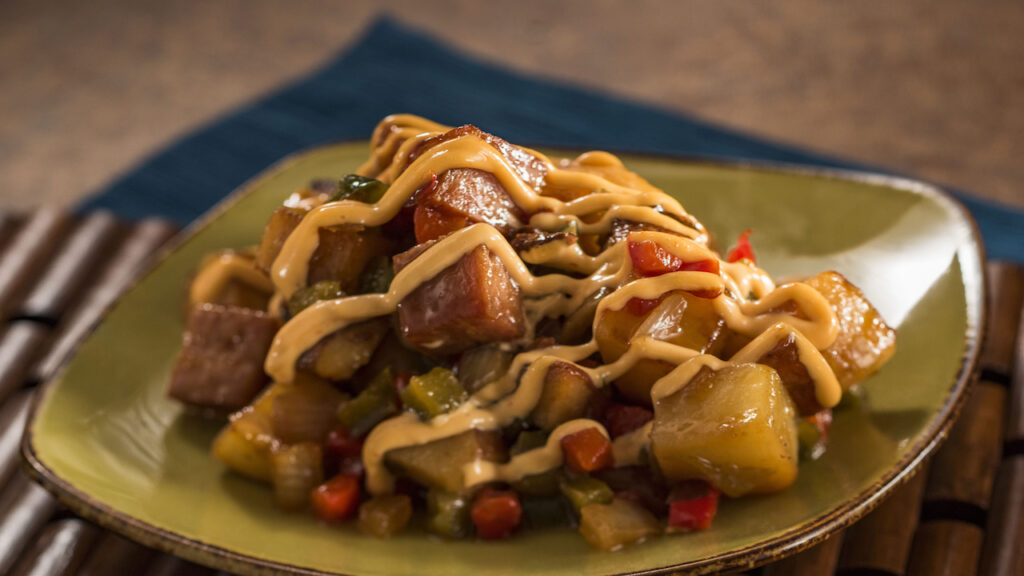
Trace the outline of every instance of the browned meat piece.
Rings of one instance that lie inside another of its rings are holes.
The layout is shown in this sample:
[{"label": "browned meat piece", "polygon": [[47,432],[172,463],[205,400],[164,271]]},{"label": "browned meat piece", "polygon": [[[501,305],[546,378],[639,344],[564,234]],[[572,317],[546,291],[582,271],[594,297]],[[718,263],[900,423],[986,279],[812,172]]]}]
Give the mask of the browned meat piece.
[{"label": "browned meat piece", "polygon": [[456,168],[444,172],[438,178],[436,185],[429,185],[416,194],[416,206],[429,210],[440,211],[446,220],[464,220],[453,230],[471,223],[485,222],[494,226],[504,234],[508,235],[521,225],[524,215],[495,176],[485,171],[469,168]]},{"label": "browned meat piece", "polygon": [[[337,280],[345,292],[354,293],[358,291],[360,275],[370,260],[386,252],[387,244],[377,228],[365,228],[361,226],[351,225],[319,229],[318,247],[310,261],[307,281],[310,285],[323,280]],[[287,238],[298,225],[307,212],[301,209],[282,206],[273,213],[265,229],[256,260],[258,266],[269,271]]]},{"label": "browned meat piece", "polygon": [[385,254],[387,245],[378,228],[367,228],[352,225],[340,227],[322,228],[319,232],[319,244],[310,262],[307,283],[311,285],[324,280],[339,281],[342,290],[348,293],[358,293],[360,277],[369,262],[374,258]]},{"label": "browned meat piece", "polygon": [[[456,263],[421,285],[404,299],[397,308],[400,332],[405,341],[425,354],[440,356],[454,354],[483,343],[514,340],[522,336],[525,330],[525,321],[520,291],[501,261],[485,247],[479,246]],[[417,247],[413,256],[399,255],[395,257],[396,272],[427,248]]]},{"label": "browned meat piece", "polygon": [[801,416],[810,416],[820,411],[824,408],[818,403],[815,391],[815,385],[804,365],[800,360],[794,337],[791,335],[781,341],[771,350],[759,359],[757,363],[766,365],[775,369]]},{"label": "browned meat piece", "polygon": [[459,137],[473,135],[485,141],[503,155],[506,160],[520,178],[535,189],[539,189],[543,186],[548,170],[547,164],[532,154],[523,149],[513,145],[502,139],[483,131],[472,125],[463,125],[447,132],[425,140],[410,154],[409,163],[431,148]]},{"label": "browned meat piece", "polygon": [[237,410],[249,404],[266,384],[267,379],[263,371],[263,363],[279,324],[277,319],[259,311],[203,303],[191,312],[185,334],[183,347],[171,376],[169,395],[183,402],[197,406],[228,410]]},{"label": "browned meat piece", "polygon": [[264,270],[269,271],[274,261],[280,252],[283,245],[287,238],[298,225],[307,212],[303,209],[281,206],[274,211],[267,223],[256,257],[256,264]]}]

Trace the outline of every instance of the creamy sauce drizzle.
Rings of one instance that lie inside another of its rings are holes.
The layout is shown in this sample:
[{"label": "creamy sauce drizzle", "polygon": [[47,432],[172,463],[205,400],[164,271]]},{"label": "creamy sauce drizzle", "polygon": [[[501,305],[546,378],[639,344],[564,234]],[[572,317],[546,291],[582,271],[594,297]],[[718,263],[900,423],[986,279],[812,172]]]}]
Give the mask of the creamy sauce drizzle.
[{"label": "creamy sauce drizzle", "polygon": [[274,287],[267,276],[257,268],[252,258],[233,252],[226,252],[212,258],[203,264],[197,273],[190,287],[189,294],[189,301],[192,306],[202,303],[214,302],[231,281],[237,281],[268,294],[274,292]]},{"label": "creamy sauce drizzle", "polygon": [[[623,241],[592,257],[575,244],[553,241],[550,246],[518,255],[498,230],[487,224],[473,224],[441,239],[397,273],[387,294],[368,294],[318,302],[289,320],[276,335],[264,368],[276,382],[292,381],[298,356],[329,334],[366,319],[392,314],[405,297],[479,246],[484,246],[502,262],[521,291],[528,316],[533,320],[574,314],[598,290],[611,292],[597,304],[595,323],[603,311],[620,309],[633,298],[652,299],[675,290],[719,292],[712,305],[730,329],[753,339],[728,361],[648,337],[634,338],[626,352],[613,363],[590,368],[576,364],[598,351],[595,340],[576,346],[553,346],[518,354],[506,374],[480,390],[456,410],[425,422],[407,412],[380,423],[365,440],[363,455],[368,490],[375,495],[392,491],[394,480],[382,460],[391,449],[434,441],[472,429],[493,430],[527,417],[539,402],[548,368],[555,362],[574,363],[600,387],[610,383],[643,359],[663,360],[678,366],[654,384],[651,397],[655,402],[683,388],[704,366],[716,370],[735,362],[755,362],[785,338],[794,337],[799,358],[814,381],[816,397],[823,407],[836,405],[842,390],[820,351],[833,343],[838,329],[834,313],[823,296],[805,283],[793,283],[776,287],[769,276],[750,262],[720,263],[720,273],[689,271],[637,279]],[[674,198],[647,185],[621,186],[594,172],[622,167],[618,158],[603,152],[588,152],[572,163],[554,164],[541,154],[534,155],[547,166],[545,185],[558,189],[589,189],[595,193],[564,202],[528,185],[497,149],[475,135],[463,135],[433,146],[410,162],[411,153],[423,142],[448,128],[411,115],[387,117],[374,132],[372,157],[358,170],[391,185],[377,204],[343,201],[314,205],[285,242],[270,272],[276,300],[280,301],[304,286],[320,228],[350,224],[378,227],[392,219],[431,176],[456,168],[474,168],[493,174],[533,227],[553,233],[574,222],[581,234],[606,234],[616,219],[652,225],[669,232],[633,232],[633,240],[652,240],[686,262],[720,258],[707,247],[707,234]],[[516,456],[506,463],[472,462],[462,471],[467,485],[497,480],[511,481],[549,470],[562,464],[561,437],[591,426],[608,435],[598,422],[583,419],[557,426],[544,446]],[[638,463],[647,447],[650,425],[616,439],[613,445],[617,466]],[[532,275],[523,260],[586,275],[583,279],[561,274]],[[800,316],[780,310],[788,303],[796,303]]]}]

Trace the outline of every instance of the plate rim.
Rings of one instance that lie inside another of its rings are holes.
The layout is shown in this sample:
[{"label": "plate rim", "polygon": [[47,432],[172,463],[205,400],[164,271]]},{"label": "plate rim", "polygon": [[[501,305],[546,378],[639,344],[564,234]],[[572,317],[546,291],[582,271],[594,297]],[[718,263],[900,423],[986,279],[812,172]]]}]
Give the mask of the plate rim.
[{"label": "plate rim", "polygon": [[[984,245],[977,223],[961,201],[941,185],[923,180],[864,170],[828,167],[782,162],[615,150],[609,150],[618,155],[692,165],[852,182],[895,189],[932,199],[966,224],[970,236],[956,248],[962,270],[959,281],[964,283],[967,311],[965,341],[956,376],[935,416],[929,422],[919,440],[875,482],[833,510],[809,522],[792,527],[768,539],[724,553],[687,562],[623,573],[618,576],[657,576],[678,573],[707,574],[726,569],[751,568],[788,557],[825,540],[835,532],[861,519],[919,471],[920,464],[944,442],[977,378],[980,353],[986,334],[989,306]],[[39,386],[31,404],[20,446],[24,470],[74,513],[142,544],[220,570],[236,571],[257,576],[343,576],[337,572],[327,572],[241,553],[150,524],[99,501],[48,467],[36,453],[33,442],[34,430],[41,405],[46,402],[84,342],[92,338],[95,331],[120,302],[198,232],[207,228],[266,180],[309,157],[329,149],[369,142],[363,139],[332,142],[295,151],[261,170],[185,227],[155,253],[149,264],[104,311],[82,339],[70,350],[55,373]],[[977,268],[976,294],[971,294],[967,265]],[[571,153],[585,148],[539,146],[541,150]],[[971,318],[970,310],[975,299],[979,307],[976,318]]]}]

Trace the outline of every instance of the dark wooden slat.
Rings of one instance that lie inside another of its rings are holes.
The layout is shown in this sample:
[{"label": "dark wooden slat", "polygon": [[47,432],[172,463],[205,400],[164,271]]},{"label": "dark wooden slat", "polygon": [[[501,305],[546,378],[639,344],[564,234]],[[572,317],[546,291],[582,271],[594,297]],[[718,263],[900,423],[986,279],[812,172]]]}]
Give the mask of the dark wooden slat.
[{"label": "dark wooden slat", "polygon": [[982,370],[1002,375],[1008,376],[1012,370],[1021,308],[1024,300],[1024,270],[1019,266],[1005,262],[993,262],[988,265],[989,293],[990,312],[988,317],[986,341],[980,355],[980,365]]},{"label": "dark wooden slat", "polygon": [[[81,519],[69,518],[48,524],[12,573],[12,576],[71,576],[76,574],[78,569],[89,554],[92,545],[99,533],[99,529]],[[107,574],[131,574],[126,572],[110,572]]]},{"label": "dark wooden slat", "polygon": [[979,556],[982,544],[983,533],[981,528],[972,524],[953,521],[942,520],[923,523],[916,532],[907,572],[908,576],[971,576],[977,573]]},{"label": "dark wooden slat", "polygon": [[958,504],[968,504],[982,511],[988,508],[995,476],[1002,454],[1002,436],[1006,391],[1004,387],[982,381],[973,389],[960,417],[943,446],[932,459],[925,494],[925,504],[928,516],[956,519]]},{"label": "dark wooden slat", "polygon": [[0,402],[4,401],[23,385],[34,360],[41,351],[50,334],[49,328],[34,322],[24,321],[11,323],[0,337]]},{"label": "dark wooden slat", "polygon": [[146,572],[146,576],[212,576],[215,572],[211,569],[165,554],[157,558],[148,568]]},{"label": "dark wooden slat", "polygon": [[843,532],[831,536],[825,541],[795,555],[769,565],[763,568],[762,576],[815,576],[833,574],[836,568],[843,540]]},{"label": "dark wooden slat", "polygon": [[33,372],[32,379],[38,382],[46,381],[55,374],[57,370],[100,318],[104,312],[152,259],[156,250],[172,236],[176,229],[174,225],[164,220],[150,219],[140,223],[130,232],[98,278],[88,288],[88,293],[58,327],[54,342],[47,353],[40,361]]},{"label": "dark wooden slat", "polygon": [[997,476],[992,504],[987,523],[979,573],[984,576],[996,576],[1024,574],[1024,455],[1004,459]]},{"label": "dark wooden slat", "polygon": [[144,574],[146,567],[155,554],[153,550],[142,546],[111,532],[105,532],[99,539],[81,568],[76,572],[76,576],[106,576],[116,574]]},{"label": "dark wooden slat", "polygon": [[32,391],[25,390],[19,393],[0,406],[0,489],[2,489],[17,470],[20,459],[19,451],[22,434],[32,397]]},{"label": "dark wooden slat", "polygon": [[922,469],[904,485],[898,488],[875,510],[846,530],[839,559],[839,574],[852,573],[863,570],[894,574],[904,574],[919,515],[922,495],[927,471]]},{"label": "dark wooden slat", "polygon": [[1017,350],[1014,370],[1012,376],[1008,412],[1006,426],[1006,446],[1009,453],[1020,455],[1024,455],[1024,308],[1019,315],[1019,334],[1017,342]]},{"label": "dark wooden slat", "polygon": [[60,210],[53,209],[38,211],[26,222],[0,258],[0,319],[6,318],[10,312],[12,307],[17,304],[25,289],[47,262],[50,256],[62,241],[64,232],[70,222],[70,218]]},{"label": "dark wooden slat", "polygon": [[85,283],[95,272],[97,262],[107,255],[109,246],[115,241],[120,226],[116,218],[109,212],[97,212],[86,216],[71,233],[46,271],[20,306],[15,308],[15,316],[37,319],[52,323],[57,321],[75,295],[80,293]]},{"label": "dark wooden slat", "polygon": [[2,254],[5,247],[23,223],[23,218],[13,214],[5,213],[0,213],[0,254]]},{"label": "dark wooden slat", "polygon": [[0,495],[0,540],[4,545],[0,547],[0,575],[7,574],[25,547],[34,540],[39,530],[49,519],[58,507],[56,500],[43,488],[33,483],[23,474],[16,474]]}]

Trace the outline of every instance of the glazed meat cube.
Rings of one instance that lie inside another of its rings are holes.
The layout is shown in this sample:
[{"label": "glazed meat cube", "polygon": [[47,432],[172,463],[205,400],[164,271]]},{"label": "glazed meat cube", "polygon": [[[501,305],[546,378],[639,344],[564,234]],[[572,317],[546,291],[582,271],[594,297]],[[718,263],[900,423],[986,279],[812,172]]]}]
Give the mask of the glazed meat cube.
[{"label": "glazed meat cube", "polygon": [[[520,291],[502,262],[485,247],[479,246],[461,258],[458,262],[424,283],[402,300],[397,309],[400,332],[406,342],[425,354],[439,356],[456,354],[482,343],[513,340],[523,336],[525,329],[525,321]],[[396,273],[414,258],[427,250],[429,246],[421,246],[395,257]]]},{"label": "glazed meat cube", "polygon": [[240,409],[251,402],[268,381],[263,371],[263,363],[279,324],[278,320],[262,312],[247,309],[208,304],[203,304],[194,309],[190,316],[184,338],[184,344],[171,376],[169,396],[191,405],[228,410]]},{"label": "glazed meat cube", "polygon": [[491,134],[487,133],[472,125],[463,125],[423,141],[410,155],[410,163],[430,149],[441,144],[463,136],[475,136],[486,142],[500,153],[520,178],[535,189],[539,189],[543,186],[547,173],[547,166],[543,161],[527,151]]},{"label": "glazed meat cube", "polygon": [[[307,283],[311,285],[319,281],[330,280],[339,282],[346,293],[355,293],[359,286],[360,275],[370,260],[386,252],[386,243],[378,229],[352,225],[320,229],[318,246],[309,264]],[[265,229],[257,255],[257,265],[268,272],[289,235],[293,232],[307,212],[298,208],[282,206],[273,213]]]},{"label": "glazed meat cube", "polygon": [[856,287],[837,272],[827,271],[804,281],[827,299],[836,314],[839,330],[835,342],[822,352],[844,389],[864,379],[876,371],[891,357],[895,350],[895,330],[888,326],[877,311]]},{"label": "glazed meat cube", "polygon": [[417,209],[414,215],[417,241],[422,242],[433,239],[472,223],[485,222],[494,226],[507,236],[520,226],[523,214],[495,176],[485,171],[469,168],[458,168],[443,172],[435,183],[430,184],[416,194]]},{"label": "glazed meat cube", "polygon": [[808,416],[816,413],[824,409],[817,400],[814,382],[804,364],[800,361],[795,339],[792,334],[781,341],[756,362],[775,369],[801,416]]},{"label": "glazed meat cube", "polygon": [[274,261],[279,254],[283,245],[287,238],[298,225],[307,212],[302,209],[285,206],[280,206],[273,212],[266,225],[256,257],[256,265],[265,270],[269,271]]}]

